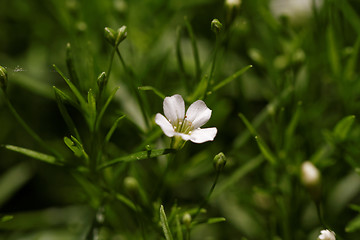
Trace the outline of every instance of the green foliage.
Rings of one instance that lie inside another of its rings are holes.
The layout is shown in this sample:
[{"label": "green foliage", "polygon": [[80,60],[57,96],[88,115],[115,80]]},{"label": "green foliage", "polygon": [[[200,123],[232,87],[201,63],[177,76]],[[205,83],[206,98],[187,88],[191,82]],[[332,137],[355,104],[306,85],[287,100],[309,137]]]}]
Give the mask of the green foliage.
[{"label": "green foliage", "polygon": [[[181,240],[214,239],[276,239],[291,240],[316,239],[320,230],[326,227],[336,232],[338,239],[357,239],[360,229],[359,207],[360,203],[360,128],[356,117],[360,109],[359,53],[360,49],[360,2],[353,0],[333,0],[311,1],[301,9],[287,7],[287,1],[265,0],[241,1],[206,0],[140,1],[121,0],[88,2],[81,0],[19,1],[4,1],[0,11],[0,88],[0,173],[0,239],[69,239],[172,239]],[[197,100],[203,100],[212,111],[208,126],[217,127],[217,135],[213,141],[200,144],[185,142],[179,137],[181,147],[172,150],[174,141],[166,136],[154,120],[157,113],[163,113],[163,99],[181,93],[187,106]],[[321,199],[314,202],[300,179],[300,169],[304,161],[311,161],[321,174]]]}]

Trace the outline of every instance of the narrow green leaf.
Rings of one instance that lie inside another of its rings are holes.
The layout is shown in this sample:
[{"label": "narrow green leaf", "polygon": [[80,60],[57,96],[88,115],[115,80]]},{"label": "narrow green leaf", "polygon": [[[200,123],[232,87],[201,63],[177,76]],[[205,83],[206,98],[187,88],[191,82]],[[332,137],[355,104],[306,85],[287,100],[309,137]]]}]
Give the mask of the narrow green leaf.
[{"label": "narrow green leaf", "polygon": [[353,48],[351,55],[348,60],[346,64],[345,69],[344,75],[346,80],[352,80],[352,79],[356,72],[357,63],[360,47],[360,36],[358,36],[358,37]]},{"label": "narrow green leaf", "polygon": [[333,29],[331,25],[329,25],[327,31],[327,36],[326,34],[327,39],[328,55],[328,59],[329,59],[332,70],[335,75],[335,76],[339,76],[340,72],[340,59],[339,55],[338,50],[339,49],[336,42],[336,37],[335,37]]},{"label": "narrow green leaf", "polygon": [[348,232],[354,232],[360,229],[360,216],[358,216],[356,217],[350,221],[346,227],[345,226],[345,231]]},{"label": "narrow green leaf", "polygon": [[75,125],[66,108],[64,104],[63,103],[63,98],[61,94],[61,91],[54,87],[54,90],[57,104],[60,112],[65,122],[72,134],[74,134],[78,139],[82,139],[80,137],[80,135]]},{"label": "narrow green leaf", "polygon": [[129,199],[123,195],[121,194],[116,194],[116,199],[120,201],[130,208],[134,211],[136,211],[137,210],[135,204]]},{"label": "narrow green leaf", "polygon": [[252,65],[249,65],[241,69],[232,75],[225,79],[220,82],[212,88],[211,92],[214,92],[226,85],[237,78],[243,74],[249,69],[253,67]]},{"label": "narrow green leaf", "polygon": [[210,218],[207,220],[207,224],[213,224],[226,221],[227,220],[223,217],[219,217],[215,218]]},{"label": "narrow green leaf", "polygon": [[105,138],[105,141],[106,143],[109,142],[120,121],[121,120],[127,116],[125,115],[124,115],[120,117],[116,119],[116,120],[110,129]]},{"label": "narrow green leaf", "polygon": [[16,165],[1,173],[0,178],[0,207],[1,207],[11,199],[17,191],[23,187],[31,178],[34,174],[34,170],[30,163],[28,162],[24,162],[24,161]]},{"label": "narrow green leaf", "polygon": [[296,127],[299,121],[301,111],[302,103],[300,100],[297,105],[297,108],[288,126],[287,126],[285,134],[288,140],[292,137]]},{"label": "narrow green leaf", "polygon": [[157,150],[145,151],[144,151],[132,154],[114,159],[103,164],[98,167],[98,170],[102,170],[103,169],[122,162],[126,162],[137,161],[141,160],[148,159],[175,152],[175,150],[173,149],[155,149]]},{"label": "narrow green leaf", "polygon": [[161,205],[160,208],[160,220],[165,237],[166,240],[171,240],[173,239],[169,226],[164,209],[163,205]]},{"label": "narrow green leaf", "polygon": [[138,87],[139,90],[146,91],[152,91],[163,100],[166,96],[157,89],[151,86],[142,86]]},{"label": "narrow green leaf", "polygon": [[178,240],[183,240],[183,234],[181,224],[179,219],[179,215],[177,213],[175,217],[176,227],[176,235]]},{"label": "narrow green leaf", "polygon": [[68,103],[74,107],[78,109],[80,109],[78,103],[75,102],[72,97],[71,97],[61,90],[59,89],[55,86],[53,86],[53,88],[55,92],[60,98],[62,101],[63,102]]},{"label": "narrow green leaf", "polygon": [[271,164],[275,164],[276,162],[276,158],[264,141],[259,137],[257,136],[255,136],[255,138],[260,150],[264,156]]},{"label": "narrow green leaf", "polygon": [[353,123],[354,123],[355,117],[354,115],[351,115],[344,118],[337,123],[333,131],[333,133],[334,137],[340,141],[342,141],[346,139]]},{"label": "narrow green leaf", "polygon": [[9,215],[4,215],[6,216],[2,216],[0,219],[1,224],[2,223],[10,221],[15,218],[13,217],[15,216]]},{"label": "narrow green leaf", "polygon": [[95,130],[98,130],[102,119],[105,112],[110,103],[115,95],[119,88],[120,87],[116,87],[112,92],[108,98],[106,102],[102,108],[96,120]]},{"label": "narrow green leaf", "polygon": [[42,153],[32,150],[16,146],[12,145],[4,145],[2,146],[9,150],[20,153],[27,156],[31,157],[38,160],[46,162],[51,164],[58,165],[64,165],[61,163],[53,156]]},{"label": "narrow green leaf", "polygon": [[64,141],[65,143],[69,148],[75,155],[75,156],[80,157],[83,155],[82,152],[70,138],[66,137],[64,137]]},{"label": "narrow green leaf", "polygon": [[343,15],[345,19],[347,19],[352,26],[355,31],[356,31],[359,36],[360,34],[360,18],[359,16],[351,4],[350,5],[348,1],[333,1],[333,3],[337,5],[343,12]]},{"label": "narrow green leaf", "polygon": [[94,93],[92,89],[89,89],[88,94],[88,118],[89,124],[92,130],[93,128],[94,130],[96,119],[96,99]]},{"label": "narrow green leaf", "polygon": [[76,97],[83,109],[84,111],[86,108],[87,104],[85,100],[78,89],[76,87],[60,70],[55,64],[53,66],[54,68],[61,76],[65,81],[69,87]]}]

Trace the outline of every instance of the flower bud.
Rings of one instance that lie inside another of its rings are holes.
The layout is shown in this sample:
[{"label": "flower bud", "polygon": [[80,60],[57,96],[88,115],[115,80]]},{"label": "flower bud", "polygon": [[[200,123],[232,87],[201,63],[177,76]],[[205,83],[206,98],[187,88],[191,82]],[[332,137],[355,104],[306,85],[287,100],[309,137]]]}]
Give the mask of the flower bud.
[{"label": "flower bud", "polygon": [[226,164],[226,156],[221,152],[215,156],[213,162],[214,167],[216,171],[222,171]]},{"label": "flower bud", "polygon": [[4,67],[0,66],[0,86],[3,91],[5,91],[7,87],[7,83],[8,79],[7,71]]},{"label": "flower bud", "polygon": [[191,223],[192,219],[191,215],[187,212],[185,213],[184,214],[182,218],[182,222],[187,226],[185,227],[189,228]]},{"label": "flower bud", "polygon": [[105,27],[104,32],[105,39],[112,45],[115,45],[115,41],[116,37],[115,36],[117,35],[115,30],[111,29],[113,28]]},{"label": "flower bud", "polygon": [[104,32],[105,37],[108,42],[112,45],[116,47],[126,38],[127,34],[127,27],[125,26],[123,26],[116,31],[108,27],[105,27]]},{"label": "flower bud", "polygon": [[211,23],[211,30],[216,34],[220,33],[223,27],[223,26],[219,20],[217,19],[213,19]]},{"label": "flower bud", "polygon": [[226,17],[226,21],[229,26],[233,21],[237,15],[241,5],[241,0],[225,0]]},{"label": "flower bud", "polygon": [[132,177],[129,176],[124,179],[124,186],[126,190],[127,190],[130,195],[134,197],[138,195],[139,191],[139,185],[137,180],[133,177]]},{"label": "flower bud", "polygon": [[125,26],[123,26],[117,30],[116,46],[117,45],[119,45],[127,36],[127,27]]},{"label": "flower bud", "polygon": [[107,77],[105,72],[103,72],[98,76],[97,80],[97,84],[99,88],[100,92],[101,91],[103,90],[105,86],[107,81]]},{"label": "flower bud", "polygon": [[327,230],[321,230],[320,232],[320,236],[319,234],[318,240],[336,240],[336,236],[335,238],[336,234],[333,231],[329,230],[325,229]]},{"label": "flower bud", "polygon": [[309,161],[305,161],[301,166],[301,181],[302,183],[307,189],[313,198],[316,201],[320,199],[320,193],[321,179],[321,175],[318,169]]}]

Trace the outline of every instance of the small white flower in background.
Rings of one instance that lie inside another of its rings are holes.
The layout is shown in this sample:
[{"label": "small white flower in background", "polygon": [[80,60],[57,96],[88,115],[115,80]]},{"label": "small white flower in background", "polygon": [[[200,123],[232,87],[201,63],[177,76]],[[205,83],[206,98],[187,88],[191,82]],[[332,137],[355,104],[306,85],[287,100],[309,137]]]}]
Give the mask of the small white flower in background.
[{"label": "small white flower in background", "polygon": [[336,240],[335,234],[336,235],[333,231],[329,230],[321,230],[320,233],[321,233],[318,238],[318,240]]},{"label": "small white flower in background", "polygon": [[170,97],[165,97],[163,104],[163,108],[165,116],[159,113],[156,114],[155,119],[156,124],[160,126],[166,136],[171,137],[181,137],[185,141],[189,140],[195,143],[201,143],[213,140],[217,133],[217,127],[207,128],[201,129],[200,127],[207,123],[211,116],[212,111],[210,110],[202,100],[198,100],[191,104],[185,114],[185,104],[183,98],[177,94]]},{"label": "small white flower in background", "polygon": [[319,170],[315,167],[313,163],[309,161],[305,161],[301,166],[301,179],[304,185],[307,186],[314,186],[319,184],[321,179],[321,176]]},{"label": "small white flower in background", "polygon": [[318,9],[321,8],[322,4],[323,4],[323,0],[272,0],[270,4],[270,9],[273,14],[275,17],[286,16],[290,19],[290,22],[296,24],[301,23],[305,20],[309,18],[313,13],[313,6]]}]

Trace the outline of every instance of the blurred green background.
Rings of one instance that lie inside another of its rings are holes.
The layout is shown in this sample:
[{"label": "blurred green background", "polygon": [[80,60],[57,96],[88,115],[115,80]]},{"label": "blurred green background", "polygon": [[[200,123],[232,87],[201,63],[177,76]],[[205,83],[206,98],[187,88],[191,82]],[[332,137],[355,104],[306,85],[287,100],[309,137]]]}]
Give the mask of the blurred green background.
[{"label": "blurred green background", "polygon": [[[55,64],[68,75],[66,63],[66,44],[71,43],[81,91],[85,96],[90,88],[96,88],[97,75],[108,69],[112,49],[104,37],[104,27],[116,28],[127,25],[127,37],[119,48],[126,63],[134,73],[136,86],[153,86],[167,96],[178,93],[189,99],[201,79],[197,76],[190,37],[186,27],[186,20],[191,24],[197,43],[202,72],[201,76],[209,73],[217,39],[210,28],[211,19],[218,18],[223,24],[213,79],[216,84],[251,63],[252,68],[204,100],[213,113],[208,125],[218,127],[216,141],[198,145],[190,143],[178,155],[162,201],[166,210],[176,203],[185,209],[200,203],[210,187],[214,176],[211,159],[221,150],[229,159],[208,206],[208,217],[225,217],[227,221],[211,225],[200,225],[192,230],[191,239],[285,239],[316,239],[321,227],[312,198],[298,180],[301,162],[311,160],[322,173],[322,199],[325,222],[338,234],[339,239],[356,239],[359,233],[360,178],[358,174],[360,151],[360,126],[357,119],[360,108],[359,54],[360,42],[360,2],[355,0],[294,1],[274,0],[243,0],[240,7],[230,8],[224,1],[212,0],[128,0],[96,1],[74,0],[30,0],[0,0],[0,65],[6,68],[8,73],[7,93],[12,103],[22,117],[43,139],[69,159],[73,157],[62,138],[70,134],[56,104],[53,88],[66,89],[67,85],[51,65]],[[95,211],[87,205],[89,200],[70,172],[63,168],[49,165],[0,147],[0,216],[9,215],[14,216],[13,220],[0,223],[0,239],[84,239],[90,227]],[[141,116],[134,92],[128,85],[129,77],[115,57],[109,82],[110,87],[121,86],[103,121],[104,129],[109,128],[118,115],[125,114],[129,117],[122,122],[107,148],[110,156],[115,157],[143,150],[145,145],[166,147],[167,140],[159,135],[157,139],[147,139],[158,127],[153,123],[148,127]],[[134,213],[123,205],[119,204],[107,210],[106,232],[101,239],[140,239]],[[45,152],[20,126],[0,97],[0,143],[14,145]],[[129,166],[127,174],[136,176],[147,193],[151,193],[160,159]],[[157,112],[162,112],[162,100],[152,92],[138,90],[145,97],[152,120]],[[86,136],[86,124],[76,109],[69,106],[68,110],[80,132]],[[181,70],[177,56],[177,45],[180,41],[185,72]],[[126,175],[121,175],[118,182],[113,182],[115,191],[123,193],[123,181]],[[354,114],[356,119],[344,127],[338,124],[343,119]],[[252,135],[258,135],[270,151],[264,151]],[[245,117],[257,131],[250,133],[241,116]],[[150,234],[148,239],[162,239],[162,235]]]}]

